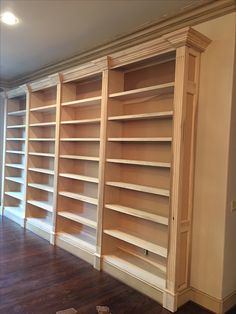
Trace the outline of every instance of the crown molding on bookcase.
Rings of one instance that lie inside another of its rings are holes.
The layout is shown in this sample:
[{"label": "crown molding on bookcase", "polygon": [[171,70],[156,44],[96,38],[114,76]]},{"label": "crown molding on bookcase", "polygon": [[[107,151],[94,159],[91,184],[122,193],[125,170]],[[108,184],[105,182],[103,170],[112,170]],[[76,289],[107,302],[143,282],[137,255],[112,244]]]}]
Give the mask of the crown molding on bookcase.
[{"label": "crown molding on bookcase", "polygon": [[96,59],[106,56],[144,42],[154,39],[166,34],[188,26],[193,26],[205,21],[236,11],[236,0],[213,0],[194,9],[187,10],[181,13],[162,20],[153,24],[147,25],[144,27],[140,27],[130,34],[127,34],[108,43],[97,47],[73,57],[54,64],[48,65],[37,71],[20,76],[10,81],[0,81],[0,86],[7,88],[17,86],[40,79],[48,75],[68,69],[90,61]]}]

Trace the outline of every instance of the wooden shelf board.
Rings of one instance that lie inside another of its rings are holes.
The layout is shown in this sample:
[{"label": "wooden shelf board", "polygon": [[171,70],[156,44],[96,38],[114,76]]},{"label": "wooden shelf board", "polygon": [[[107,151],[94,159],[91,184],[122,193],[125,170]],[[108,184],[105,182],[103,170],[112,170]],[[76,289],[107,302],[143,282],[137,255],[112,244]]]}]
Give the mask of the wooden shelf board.
[{"label": "wooden shelf board", "polygon": [[98,205],[98,199],[96,198],[86,196],[82,194],[69,192],[65,191],[61,191],[60,190],[59,195],[63,196],[77,200],[85,202],[90,204],[97,205]]},{"label": "wooden shelf board", "polygon": [[62,126],[63,125],[78,124],[96,124],[100,123],[101,119],[100,118],[96,118],[94,119],[89,119],[77,120],[61,121]]},{"label": "wooden shelf board", "polygon": [[43,153],[33,152],[29,152],[29,155],[34,156],[49,157],[50,157],[54,158],[55,156],[55,154],[51,153]]},{"label": "wooden shelf board", "polygon": [[43,184],[32,183],[28,183],[28,186],[41,190],[53,193],[54,192],[54,188],[50,186]]},{"label": "wooden shelf board", "polygon": [[6,163],[5,166],[14,168],[19,169],[23,169],[24,171],[24,165],[20,164],[12,164]]},{"label": "wooden shelf board", "polygon": [[23,151],[7,150],[6,149],[6,153],[16,154],[23,155],[26,153]]},{"label": "wooden shelf board", "polygon": [[110,121],[117,121],[134,120],[139,120],[152,119],[159,118],[157,119],[169,118],[173,116],[173,111],[167,111],[165,112],[148,113],[142,114],[122,115],[118,116],[112,116],[107,119]]},{"label": "wooden shelf board", "polygon": [[29,138],[29,141],[35,141],[46,142],[55,141],[55,138]]},{"label": "wooden shelf board", "polygon": [[41,168],[37,168],[29,167],[28,170],[36,172],[45,174],[54,175],[54,170],[47,169]]},{"label": "wooden shelf board", "polygon": [[43,106],[32,108],[29,110],[32,112],[37,112],[35,111],[40,112],[46,112],[51,111],[55,109],[56,109],[56,104],[52,104],[54,105]]},{"label": "wooden shelf board", "polygon": [[101,102],[102,97],[101,96],[98,96],[90,98],[76,100],[62,103],[61,105],[64,106],[80,106],[95,105],[99,105]]},{"label": "wooden shelf board", "polygon": [[37,207],[45,210],[49,212],[53,212],[53,206],[51,205],[46,201],[43,201],[39,200],[41,201],[33,200],[27,200],[27,203]]},{"label": "wooden shelf board", "polygon": [[127,273],[131,274],[132,276],[137,278],[151,285],[159,288],[164,289],[166,285],[166,274],[157,268],[151,265],[149,265],[140,259],[130,254],[120,251],[122,250],[117,250],[114,254],[106,255],[103,257],[105,261]]},{"label": "wooden shelf board", "polygon": [[169,197],[170,193],[169,194],[169,190],[158,188],[141,185],[134,184],[122,182],[115,182],[110,181],[106,182],[106,185],[116,187],[142,192],[147,193],[164,196]]},{"label": "wooden shelf board", "polygon": [[23,193],[21,192],[10,192],[6,191],[5,194],[12,197],[17,199],[23,201],[24,197]]},{"label": "wooden shelf board", "polygon": [[18,129],[25,128],[26,125],[24,124],[22,125],[11,125],[7,126],[7,129]]},{"label": "wooden shelf board", "polygon": [[91,253],[95,253],[96,249],[95,242],[93,245],[91,242],[91,237],[89,237],[84,233],[81,232],[78,237],[72,234],[70,234],[66,232],[58,232],[57,235],[58,238],[67,242],[76,247],[82,248],[83,249]]},{"label": "wooden shelf board", "polygon": [[153,86],[136,89],[132,90],[115,93],[109,95],[109,98],[113,98],[119,100],[127,100],[133,98],[147,97],[154,96],[158,96],[160,95],[173,93],[174,89],[174,82],[170,82],[172,83],[167,83]]},{"label": "wooden shelf board", "polygon": [[124,206],[123,205],[115,204],[107,204],[106,203],[105,208],[115,211],[125,214],[133,216],[139,218],[151,221],[157,223],[162,224],[168,226],[168,218],[163,216],[162,216],[147,212],[143,210],[138,209]]},{"label": "wooden shelf board", "polygon": [[21,184],[24,184],[24,179],[20,177],[10,177],[8,176],[4,178],[7,180]]},{"label": "wooden shelf board", "polygon": [[98,224],[94,221],[82,215],[67,211],[58,211],[58,215],[62,217],[66,218],[79,223],[90,227],[94,229],[96,229],[97,225]]},{"label": "wooden shelf board", "polygon": [[83,160],[94,161],[99,162],[99,157],[88,156],[74,155],[60,155],[60,158],[68,159]]},{"label": "wooden shelf board", "polygon": [[30,124],[30,127],[42,127],[55,126],[56,124],[56,122],[45,122],[41,123],[36,123]]},{"label": "wooden shelf board", "polygon": [[100,138],[61,138],[60,141],[63,142],[99,142],[100,140]]},{"label": "wooden shelf board", "polygon": [[148,166],[157,167],[170,168],[171,166],[171,164],[166,162],[155,162],[149,161],[137,160],[119,159],[113,159],[109,158],[105,161],[112,163],[125,164],[133,165]]},{"label": "wooden shelf board", "polygon": [[132,138],[126,138],[122,137],[124,138],[108,138],[108,141],[121,142],[171,142],[172,140],[172,138],[170,137],[148,137],[140,138],[142,137]]},{"label": "wooden shelf board", "polygon": [[25,141],[25,138],[6,138],[7,141]]},{"label": "wooden shelf board", "polygon": [[95,178],[90,176],[80,175],[69,173],[60,173],[59,176],[66,178],[72,179],[79,180],[87,182],[98,183],[98,178]]},{"label": "wooden shelf board", "polygon": [[9,117],[10,115],[15,116],[21,116],[26,114],[26,110],[20,110],[18,111],[8,112]]},{"label": "wooden shelf board", "polygon": [[125,230],[120,228],[116,228],[118,229],[105,229],[104,232],[106,234],[136,246],[149,251],[166,258],[167,256],[167,248],[163,247],[154,243],[141,238],[137,235],[131,234]]}]

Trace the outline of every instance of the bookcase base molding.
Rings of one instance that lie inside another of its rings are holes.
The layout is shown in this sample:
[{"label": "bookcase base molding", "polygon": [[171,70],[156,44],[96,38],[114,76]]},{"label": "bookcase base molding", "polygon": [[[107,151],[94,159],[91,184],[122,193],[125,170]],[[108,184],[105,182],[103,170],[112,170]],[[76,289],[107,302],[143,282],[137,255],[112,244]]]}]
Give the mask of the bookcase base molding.
[{"label": "bookcase base molding", "polygon": [[3,215],[9,218],[48,241],[87,261],[97,269],[108,273],[161,303],[167,309],[174,312],[183,301],[182,293],[189,288],[193,181],[194,170],[195,126],[198,93],[200,56],[211,41],[193,29],[187,27],[136,46],[49,76],[41,80],[7,91],[5,97],[5,136],[3,172],[4,182],[2,194]]}]

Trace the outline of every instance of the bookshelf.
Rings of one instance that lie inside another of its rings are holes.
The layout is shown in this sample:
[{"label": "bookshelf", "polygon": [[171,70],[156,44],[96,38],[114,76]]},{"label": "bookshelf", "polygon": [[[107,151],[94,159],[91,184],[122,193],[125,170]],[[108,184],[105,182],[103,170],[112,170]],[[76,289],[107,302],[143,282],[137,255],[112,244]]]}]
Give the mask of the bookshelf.
[{"label": "bookshelf", "polygon": [[29,111],[28,163],[27,174],[27,200],[26,227],[52,243],[54,242],[54,230],[55,226],[54,219],[55,197],[56,193],[57,171],[57,138],[58,128],[57,121],[60,111],[60,95],[57,90],[60,90],[60,80],[56,77],[48,77],[41,85],[37,82],[30,85],[31,93]]},{"label": "bookshelf", "polygon": [[94,265],[94,255],[96,252],[97,237],[96,237],[99,196],[98,192],[100,159],[101,119],[102,95],[102,70],[92,75],[89,74],[81,77],[79,70],[77,77],[63,82],[62,87],[59,158],[58,185],[57,220],[57,244]]},{"label": "bookshelf", "polygon": [[28,103],[27,104],[28,95],[26,86],[22,86],[13,90],[12,90],[7,93],[5,116],[5,127],[4,164],[5,162],[3,173],[4,180],[2,197],[3,211],[4,216],[8,217],[22,226],[24,226],[25,212],[26,179],[27,151],[27,109]]},{"label": "bookshelf", "polygon": [[77,66],[28,84],[27,88],[20,88],[7,92],[5,128],[3,207],[4,214],[50,242],[89,262],[97,269],[108,273],[161,303],[167,309],[175,311],[182,301],[181,296],[188,292],[190,271],[189,267],[191,238],[195,135],[200,56],[210,42],[206,37],[190,28],[185,28],[150,41]]}]

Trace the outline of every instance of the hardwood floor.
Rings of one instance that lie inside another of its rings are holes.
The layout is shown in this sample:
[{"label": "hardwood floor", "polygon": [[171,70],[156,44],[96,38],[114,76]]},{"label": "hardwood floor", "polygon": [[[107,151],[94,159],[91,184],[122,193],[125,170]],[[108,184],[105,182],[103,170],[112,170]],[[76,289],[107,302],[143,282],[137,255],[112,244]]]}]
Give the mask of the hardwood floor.
[{"label": "hardwood floor", "polygon": [[[30,232],[24,230],[16,224],[5,218],[2,218],[0,224],[0,314],[12,314],[16,313],[25,314],[41,313],[46,314],[54,314],[58,311],[70,308],[75,308],[79,314],[96,314],[96,305],[105,305],[109,306],[113,314],[169,314],[170,312],[164,309],[157,303],[123,284],[106,274],[99,272],[92,268],[89,264],[58,248],[55,248],[42,239]],[[181,314],[204,314],[211,313],[189,302],[176,313]]]}]

